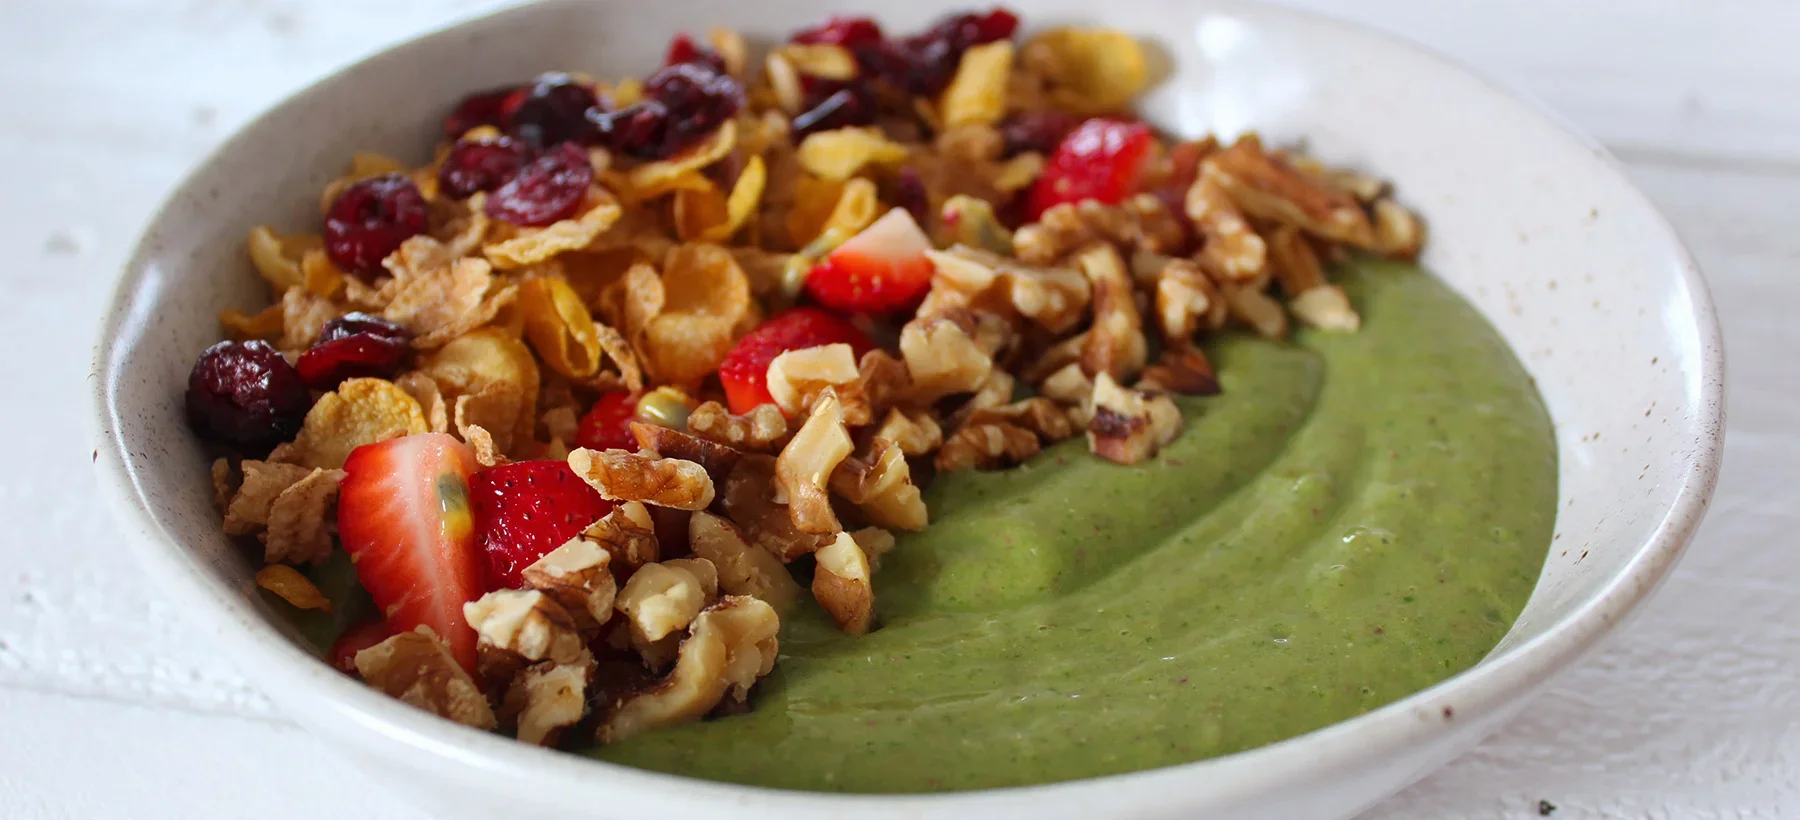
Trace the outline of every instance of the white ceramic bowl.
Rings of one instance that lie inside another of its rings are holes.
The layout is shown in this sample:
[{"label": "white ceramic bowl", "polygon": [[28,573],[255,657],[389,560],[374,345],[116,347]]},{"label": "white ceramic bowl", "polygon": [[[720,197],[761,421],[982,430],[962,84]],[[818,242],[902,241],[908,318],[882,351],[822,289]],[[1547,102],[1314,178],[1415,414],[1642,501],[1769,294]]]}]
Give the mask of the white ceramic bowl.
[{"label": "white ceramic bowl", "polygon": [[653,67],[672,32],[723,24],[769,40],[835,12],[868,11],[901,30],[921,25],[946,9],[942,0],[908,3],[705,0],[651,3],[592,0],[515,8],[423,37],[351,66],[287,100],[231,138],[183,183],[152,220],[125,270],[97,344],[92,385],[102,475],[128,539],[169,596],[292,717],[373,775],[443,813],[519,818],[704,812],[733,817],[831,817],[850,810],[884,816],[1090,817],[1108,815],[1206,817],[1330,817],[1351,814],[1462,752],[1525,705],[1526,697],[1625,618],[1666,577],[1704,512],[1721,454],[1723,354],[1712,308],[1695,266],[1667,225],[1601,148],[1524,101],[1432,54],[1360,28],[1293,11],[1223,0],[1035,0],[1015,3],[1028,25],[1101,21],[1158,42],[1172,73],[1144,102],[1148,115],[1184,135],[1255,128],[1278,141],[1305,137],[1321,156],[1388,176],[1433,228],[1425,263],[1485,313],[1532,372],[1555,421],[1560,457],[1560,512],[1547,566],[1528,606],[1499,647],[1479,666],[1377,711],[1285,742],[1214,760],[1125,775],[1025,788],[926,796],[848,796],[746,788],[650,773],[543,750],[457,726],[391,700],[329,669],[290,641],[287,628],[250,592],[251,569],[220,533],[202,453],[181,419],[182,389],[193,356],[216,337],[216,310],[257,304],[263,287],[245,262],[242,241],[252,224],[301,225],[317,218],[316,194],[357,148],[423,159],[446,108],[462,94],[563,67],[616,77]]}]

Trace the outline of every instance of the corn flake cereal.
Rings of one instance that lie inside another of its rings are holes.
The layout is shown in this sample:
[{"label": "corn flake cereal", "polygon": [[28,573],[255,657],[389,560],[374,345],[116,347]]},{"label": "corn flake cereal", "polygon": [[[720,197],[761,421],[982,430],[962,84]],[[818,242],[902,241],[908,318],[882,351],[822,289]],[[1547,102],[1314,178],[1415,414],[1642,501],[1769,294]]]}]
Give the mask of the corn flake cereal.
[{"label": "corn flake cereal", "polygon": [[1142,48],[1135,38],[1115,30],[1099,28],[1057,28],[1042,32],[1026,46],[1026,50],[1039,49],[1048,56],[1050,99],[1057,106],[1079,114],[1098,114],[1121,110],[1146,88],[1149,80],[1147,62]]},{"label": "corn flake cereal", "polygon": [[527,280],[519,286],[518,307],[523,319],[525,335],[546,365],[560,374],[574,378],[592,375],[600,365],[600,346],[595,322],[578,295],[563,278],[546,276]]},{"label": "corn flake cereal", "polygon": [[266,531],[261,536],[265,546],[265,560],[270,563],[317,563],[329,557],[333,545],[331,512],[344,471],[336,469],[315,469],[276,496],[270,507]]},{"label": "corn flake cereal", "polygon": [[970,124],[992,124],[998,122],[1005,112],[1005,97],[1014,57],[1014,46],[1007,39],[969,48],[963,55],[956,74],[940,100],[939,109],[943,124],[949,128]]},{"label": "corn flake cereal", "polygon": [[373,378],[356,378],[344,381],[336,390],[323,395],[306,415],[301,432],[294,442],[279,446],[270,458],[313,468],[335,470],[342,467],[350,452],[360,446],[410,434],[428,432],[428,425],[418,402],[391,382]]},{"label": "corn flake cereal", "polygon": [[519,228],[512,238],[488,244],[483,250],[486,257],[497,269],[510,270],[545,261],[562,253],[584,248],[619,221],[623,212],[618,202],[602,188],[591,186],[582,206],[585,210],[577,217],[556,222],[540,228]]},{"label": "corn flake cereal", "polygon": [[799,147],[797,157],[801,166],[812,174],[828,180],[844,181],[871,166],[891,166],[899,164],[908,157],[909,151],[905,146],[890,140],[877,129],[849,127],[814,133],[806,137]]},{"label": "corn flake cereal", "polygon": [[304,610],[317,610],[328,612],[332,609],[330,601],[311,580],[292,567],[282,564],[273,564],[260,569],[255,576],[256,584],[295,607]]},{"label": "corn flake cereal", "polygon": [[314,235],[285,235],[277,234],[267,226],[257,226],[251,230],[247,242],[248,251],[254,266],[261,275],[278,294],[290,288],[305,283],[300,268],[300,259],[306,251],[323,248],[321,237]]}]

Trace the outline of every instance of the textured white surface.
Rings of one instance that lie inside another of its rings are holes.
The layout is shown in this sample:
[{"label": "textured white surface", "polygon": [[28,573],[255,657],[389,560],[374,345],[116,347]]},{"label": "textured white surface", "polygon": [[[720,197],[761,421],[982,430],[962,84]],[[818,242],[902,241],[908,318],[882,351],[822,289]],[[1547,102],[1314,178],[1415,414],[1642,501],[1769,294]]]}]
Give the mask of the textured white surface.
[{"label": "textured white surface", "polygon": [[[400,819],[421,816],[356,777],[283,719],[139,580],[92,493],[79,398],[94,315],[140,222],[184,169],[236,125],[293,88],[383,44],[493,3],[198,0],[176,3],[13,0],[0,7],[0,169],[11,197],[0,198],[0,233],[15,262],[0,269],[1,378],[12,388],[0,415],[16,431],[11,476],[0,480],[0,505],[15,523],[0,538],[9,562],[0,579],[0,723],[11,730],[0,754],[0,817],[315,817],[367,812]],[[1559,805],[1558,817],[1800,817],[1800,558],[1784,538],[1796,525],[1792,489],[1800,443],[1782,426],[1800,383],[1786,311],[1800,293],[1791,269],[1800,259],[1800,240],[1790,228],[1800,197],[1800,108],[1789,91],[1800,78],[1800,57],[1783,43],[1800,33],[1800,8],[1775,0],[1640,3],[1622,11],[1598,2],[1489,4],[1483,12],[1411,0],[1303,3],[1374,23],[1438,46],[1534,93],[1618,149],[1693,246],[1713,285],[1732,353],[1728,465],[1713,512],[1689,558],[1643,617],[1490,742],[1373,812],[1376,817],[1534,816],[1540,798]]]}]

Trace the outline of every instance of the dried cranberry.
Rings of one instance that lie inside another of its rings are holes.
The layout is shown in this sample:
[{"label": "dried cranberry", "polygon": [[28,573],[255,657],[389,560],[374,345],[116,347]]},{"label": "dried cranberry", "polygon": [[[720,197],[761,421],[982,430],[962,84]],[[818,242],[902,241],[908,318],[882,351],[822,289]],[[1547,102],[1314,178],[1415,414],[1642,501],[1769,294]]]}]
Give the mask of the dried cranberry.
[{"label": "dried cranberry", "polygon": [[185,405],[190,423],[203,438],[260,452],[297,435],[313,400],[301,377],[279,352],[262,340],[242,342],[219,342],[202,353],[190,373]]},{"label": "dried cranberry", "polygon": [[678,33],[671,42],[665,58],[665,65],[673,65],[685,63],[694,63],[706,66],[721,74],[726,73],[726,66],[723,56],[713,49],[699,44],[685,33]]},{"label": "dried cranberry", "polygon": [[351,185],[334,201],[326,215],[323,236],[326,254],[337,267],[351,273],[366,276],[380,271],[381,261],[409,238],[424,232],[428,224],[427,206],[423,197],[414,183],[403,174],[390,174],[361,180]]},{"label": "dried cranberry", "polygon": [[593,170],[585,150],[572,143],[561,143],[524,167],[487,199],[485,209],[488,217],[519,226],[541,226],[574,216],[580,205],[593,178]]},{"label": "dried cranberry", "polygon": [[438,178],[440,190],[452,198],[463,199],[479,191],[492,191],[510,179],[528,159],[527,149],[518,141],[503,136],[495,139],[478,141],[459,140],[451,147],[439,169]]},{"label": "dried cranberry", "polygon": [[866,17],[831,17],[824,24],[796,32],[791,38],[791,42],[805,44],[833,44],[852,49],[875,45],[883,40],[883,33],[875,21]]},{"label": "dried cranberry", "polygon": [[736,115],[745,103],[743,88],[734,78],[700,64],[684,63],[666,67],[651,76],[645,83],[645,95],[665,106],[669,113],[660,144],[653,153],[642,153],[649,146],[639,146],[636,154],[660,159],[676,154],[703,136],[712,132]]},{"label": "dried cranberry", "polygon": [[945,17],[924,32],[875,49],[868,49],[858,54],[859,65],[914,95],[934,95],[942,91],[953,78],[964,52],[971,47],[1011,37],[1018,25],[1018,18],[1008,10],[997,8],[984,14],[964,13]]},{"label": "dried cranberry", "polygon": [[841,83],[818,82],[809,92],[808,97],[823,94],[816,102],[810,99],[808,109],[793,118],[792,127],[795,135],[802,138],[816,131],[830,130],[850,126],[868,125],[874,122],[878,111],[877,104],[872,92],[865,86]]},{"label": "dried cranberry", "polygon": [[331,390],[345,379],[362,377],[391,378],[399,372],[409,351],[409,334],[400,326],[368,314],[352,313],[332,320],[325,325],[317,342],[300,356],[295,368],[308,386],[318,390]]},{"label": "dried cranberry", "polygon": [[588,110],[597,106],[598,101],[592,89],[577,82],[566,73],[548,72],[537,77],[506,115],[506,130],[530,147],[539,149],[569,141],[588,143],[594,139],[586,117]]},{"label": "dried cranberry", "polygon": [[1010,116],[1000,123],[999,130],[1005,144],[1004,153],[1008,157],[1027,152],[1036,152],[1047,155],[1054,151],[1066,135],[1081,123],[1081,119],[1073,114],[1052,110],[1021,112]]},{"label": "dried cranberry", "polygon": [[920,226],[927,226],[932,224],[930,211],[929,196],[919,172],[911,167],[900,169],[895,182],[894,203],[907,211]]},{"label": "dried cranberry", "polygon": [[952,37],[964,48],[1010,38],[1017,29],[1019,21],[1017,16],[1004,8],[995,8],[984,14],[965,13],[949,17],[941,22],[932,30],[948,37]]},{"label": "dried cranberry", "polygon": [[470,129],[484,125],[498,125],[503,122],[508,98],[518,89],[517,85],[474,93],[466,96],[444,120],[443,127],[445,138],[449,140],[457,140]]},{"label": "dried cranberry", "polygon": [[598,144],[607,148],[636,156],[653,156],[660,152],[662,136],[670,113],[663,104],[655,100],[646,100],[615,111],[591,110],[588,116],[596,134]]}]

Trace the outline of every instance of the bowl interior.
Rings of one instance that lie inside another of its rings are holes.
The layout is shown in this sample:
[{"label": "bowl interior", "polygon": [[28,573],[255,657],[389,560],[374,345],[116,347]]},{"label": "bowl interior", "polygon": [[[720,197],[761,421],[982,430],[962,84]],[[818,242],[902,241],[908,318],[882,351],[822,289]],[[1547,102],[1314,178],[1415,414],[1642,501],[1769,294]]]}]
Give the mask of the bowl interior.
[{"label": "bowl interior", "polygon": [[[1416,710],[1420,698],[1453,692],[1477,705],[1504,701],[1499,688],[1481,689],[1484,668],[1504,665],[1515,682],[1536,678],[1603,631],[1662,576],[1695,523],[1716,462],[1721,362],[1711,309],[1693,266],[1664,223],[1597,147],[1573,136],[1535,109],[1434,58],[1362,30],[1296,13],[1231,2],[1113,2],[1102,13],[1074,0],[1016,3],[1028,25],[1104,22],[1157,43],[1166,77],[1142,106],[1153,122],[1187,136],[1255,129],[1276,143],[1305,140],[1318,155],[1392,179],[1403,199],[1428,219],[1432,238],[1423,263],[1477,306],[1510,342],[1538,384],[1554,420],[1560,454],[1560,506],[1555,538],[1535,594],[1514,627],[1481,668],[1351,724]],[[127,269],[98,345],[96,395],[105,450],[152,559],[193,582],[181,588],[206,598],[182,605],[227,613],[231,622],[264,638],[288,629],[251,591],[251,568],[220,532],[203,455],[181,419],[181,393],[193,356],[217,337],[217,310],[260,307],[268,297],[243,252],[244,235],[256,223],[297,230],[317,224],[319,192],[356,150],[375,150],[418,161],[428,155],[443,112],[463,94],[559,67],[619,78],[657,64],[672,32],[723,24],[767,42],[832,13],[867,11],[899,30],[921,26],[947,6],[857,2],[758,4],[694,0],[681,3],[560,2],[509,11],[401,46],[339,73],[278,106],[226,143],[177,190],[148,228]],[[1392,724],[1395,743],[1423,729]],[[382,720],[409,721],[396,706]]]}]

